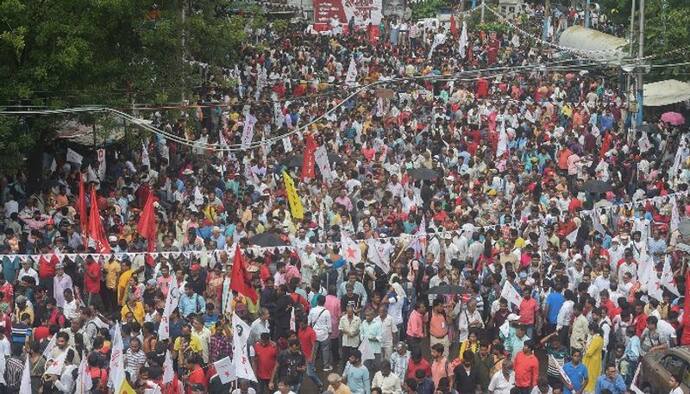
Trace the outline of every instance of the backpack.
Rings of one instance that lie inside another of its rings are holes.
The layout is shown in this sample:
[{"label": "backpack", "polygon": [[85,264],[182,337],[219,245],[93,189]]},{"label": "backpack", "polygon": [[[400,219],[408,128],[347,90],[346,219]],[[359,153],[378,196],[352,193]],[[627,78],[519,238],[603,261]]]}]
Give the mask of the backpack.
[{"label": "backpack", "polygon": [[93,385],[91,391],[94,394],[103,394],[107,393],[107,382],[108,384],[107,374],[106,370],[102,368],[97,368],[97,375],[94,376],[94,370],[92,369],[88,372],[90,373]]}]

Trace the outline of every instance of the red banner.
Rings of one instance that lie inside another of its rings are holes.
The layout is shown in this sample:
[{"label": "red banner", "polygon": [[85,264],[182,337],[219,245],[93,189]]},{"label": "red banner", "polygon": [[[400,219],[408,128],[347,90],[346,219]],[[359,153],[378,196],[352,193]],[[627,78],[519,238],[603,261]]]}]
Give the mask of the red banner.
[{"label": "red banner", "polygon": [[317,148],[316,142],[311,134],[307,134],[305,137],[306,145],[304,152],[303,163],[302,167],[301,176],[302,180],[311,179],[315,178],[315,152]]}]

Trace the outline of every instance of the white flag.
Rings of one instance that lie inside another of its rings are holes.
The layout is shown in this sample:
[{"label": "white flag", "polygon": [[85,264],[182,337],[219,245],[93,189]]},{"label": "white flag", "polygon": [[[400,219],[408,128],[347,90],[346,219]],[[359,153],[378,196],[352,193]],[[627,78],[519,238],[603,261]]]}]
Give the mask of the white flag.
[{"label": "white flag", "polygon": [[162,383],[167,384],[173,381],[174,377],[173,362],[170,351],[166,349],[166,354],[164,363],[163,368],[163,372]]},{"label": "white flag", "polygon": [[468,44],[468,35],[466,21],[463,20],[462,30],[461,33],[459,41],[459,53],[460,57],[464,59],[466,56],[466,48]]},{"label": "white flag", "polygon": [[358,349],[361,353],[361,361],[363,362],[367,360],[371,360],[375,359],[375,356],[371,348],[368,337],[367,339],[366,337],[361,343]]},{"label": "white flag", "polygon": [[346,77],[346,84],[350,86],[355,86],[357,83],[357,77],[358,75],[356,65],[354,59],[354,57],[352,57],[349,65]]},{"label": "white flag", "polygon": [[292,145],[289,137],[286,137],[282,139],[282,140],[284,151],[287,153],[292,151],[293,150],[293,146]]},{"label": "white flag", "polygon": [[57,168],[57,163],[55,159],[56,158],[53,158],[50,166],[50,170],[51,174],[55,172]]},{"label": "white flag", "polygon": [[378,266],[387,274],[390,270],[390,260],[391,248],[389,243],[380,241],[372,238],[367,240],[367,259],[372,262]]},{"label": "white flag", "polygon": [[639,363],[637,367],[636,371],[632,380],[630,390],[635,393],[638,394],[644,394],[644,392],[637,386],[637,382],[640,371],[642,364],[643,363]]},{"label": "white flag", "polygon": [[501,292],[501,296],[509,302],[513,304],[517,307],[519,307],[521,302],[522,302],[522,298],[518,292],[513,286],[512,284],[506,281],[503,287]]},{"label": "white flag", "polygon": [[54,334],[46,346],[45,350],[44,348],[43,356],[46,360],[50,359],[52,350],[56,345],[56,338]]},{"label": "white flag", "polygon": [[349,236],[342,232],[341,238],[342,244],[342,250],[343,258],[347,261],[354,265],[362,261],[361,249],[357,243],[352,240]]},{"label": "white flag", "polygon": [[257,118],[250,114],[247,114],[244,121],[242,137],[241,142],[241,149],[245,149],[249,148],[252,142],[254,134],[254,127],[257,121]]},{"label": "white flag", "polygon": [[145,142],[142,142],[142,150],[141,159],[142,165],[144,165],[150,168],[150,160],[148,151]]},{"label": "white flag", "polygon": [[603,236],[606,236],[606,232],[600,220],[600,218],[599,214],[595,208],[591,212],[593,225],[593,229],[599,233]]},{"label": "white flag", "polygon": [[236,379],[235,373],[235,369],[232,361],[230,357],[226,357],[213,363],[220,380],[222,384],[226,384]]},{"label": "white flag", "polygon": [[105,149],[102,148],[97,150],[98,171],[97,172],[98,177],[101,181],[105,180],[106,172],[106,154]]},{"label": "white flag", "polygon": [[566,238],[571,244],[574,244],[576,242],[577,236],[579,229],[579,227],[567,235]]},{"label": "white flag", "polygon": [[27,355],[24,369],[22,373],[21,381],[20,385],[19,394],[32,394],[31,379],[30,373],[31,371],[30,357]]},{"label": "white flag", "polygon": [[119,393],[122,385],[126,377],[125,373],[124,364],[123,344],[120,325],[118,321],[116,324],[113,336],[111,356],[109,364],[110,371],[109,380],[112,385],[115,393]]},{"label": "white flag", "polygon": [[680,216],[676,198],[674,195],[672,198],[671,196],[671,202],[672,208],[670,224],[670,231],[672,232],[676,231],[679,227],[680,221]]},{"label": "white flag", "polygon": [[87,357],[82,357],[78,370],[78,376],[76,381],[75,394],[89,394],[92,387],[93,383],[90,373],[88,364]]},{"label": "white flag", "polygon": [[232,318],[233,330],[233,364],[235,368],[235,374],[237,378],[250,380],[256,382],[257,380],[250,362],[248,353],[247,344],[249,338],[250,328],[244,321],[235,314],[234,313]]},{"label": "white flag", "polygon": [[66,160],[69,162],[75,163],[81,165],[83,160],[83,156],[73,150],[69,148],[67,149]]},{"label": "white flag", "polygon": [[549,359],[548,361],[549,365],[553,366],[557,368],[559,373],[564,381],[567,385],[572,385],[572,382],[565,372],[562,367],[552,355],[549,355]]},{"label": "white flag", "polygon": [[331,170],[327,152],[325,146],[320,146],[315,150],[314,154],[315,162],[318,167],[325,182],[329,184],[333,181],[333,176]]},{"label": "white flag", "polygon": [[176,278],[172,275],[172,280],[169,287],[163,312],[159,326],[158,330],[159,340],[164,340],[170,338],[169,325],[169,318],[173,311],[177,306],[179,299],[179,290],[177,285]]},{"label": "white flag", "polygon": [[[67,354],[67,351],[64,351],[56,357],[47,359],[45,366],[45,374],[50,375],[58,375],[58,376],[62,374]],[[4,372],[5,365],[4,364],[4,358],[0,356],[0,363],[2,363],[2,367],[0,369]]]},{"label": "white flag", "polygon": [[504,154],[508,151],[508,135],[505,129],[505,121],[502,121],[501,128],[499,134],[498,145],[497,143],[496,158],[498,159],[502,158]]}]

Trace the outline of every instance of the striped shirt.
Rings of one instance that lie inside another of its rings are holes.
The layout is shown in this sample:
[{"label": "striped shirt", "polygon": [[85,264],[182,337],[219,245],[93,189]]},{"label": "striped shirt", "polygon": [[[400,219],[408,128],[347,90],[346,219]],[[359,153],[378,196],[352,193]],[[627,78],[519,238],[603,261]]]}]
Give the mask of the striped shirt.
[{"label": "striped shirt", "polygon": [[146,360],[146,356],[144,352],[140,350],[134,353],[131,348],[126,351],[125,356],[125,370],[130,373],[131,381],[136,381],[139,372],[141,367],[145,364]]},{"label": "striped shirt", "polygon": [[29,326],[23,323],[18,323],[13,325],[11,331],[11,340],[13,344],[24,345],[27,340],[31,334],[32,330]]}]

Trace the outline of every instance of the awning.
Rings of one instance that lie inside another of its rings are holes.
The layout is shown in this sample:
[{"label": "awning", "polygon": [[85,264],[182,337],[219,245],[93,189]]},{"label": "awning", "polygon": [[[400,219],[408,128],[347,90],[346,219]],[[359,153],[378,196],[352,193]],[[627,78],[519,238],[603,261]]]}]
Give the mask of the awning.
[{"label": "awning", "polygon": [[690,84],[682,81],[671,79],[652,83],[644,84],[643,89],[644,96],[643,103],[644,106],[651,106],[649,107],[668,105],[688,100],[690,100]]},{"label": "awning", "polygon": [[624,55],[624,48],[627,44],[627,40],[595,30],[582,27],[583,26],[573,26],[566,29],[559,37],[559,45],[563,47],[573,49],[579,54],[594,59],[619,63]]}]

